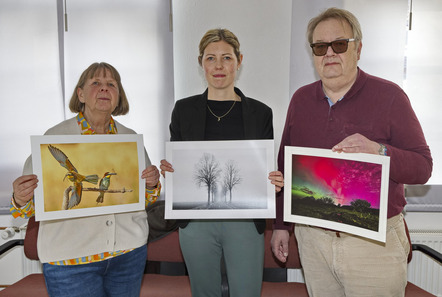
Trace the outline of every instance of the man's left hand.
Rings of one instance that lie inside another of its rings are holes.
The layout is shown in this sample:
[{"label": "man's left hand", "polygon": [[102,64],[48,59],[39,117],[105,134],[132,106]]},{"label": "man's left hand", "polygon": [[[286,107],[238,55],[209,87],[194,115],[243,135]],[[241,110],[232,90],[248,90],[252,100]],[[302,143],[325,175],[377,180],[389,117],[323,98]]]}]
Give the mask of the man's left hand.
[{"label": "man's left hand", "polygon": [[379,154],[380,144],[376,142],[370,140],[364,136],[358,133],[356,133],[347,137],[339,143],[335,145],[332,149],[332,151],[340,153],[342,152],[349,153],[360,153]]}]

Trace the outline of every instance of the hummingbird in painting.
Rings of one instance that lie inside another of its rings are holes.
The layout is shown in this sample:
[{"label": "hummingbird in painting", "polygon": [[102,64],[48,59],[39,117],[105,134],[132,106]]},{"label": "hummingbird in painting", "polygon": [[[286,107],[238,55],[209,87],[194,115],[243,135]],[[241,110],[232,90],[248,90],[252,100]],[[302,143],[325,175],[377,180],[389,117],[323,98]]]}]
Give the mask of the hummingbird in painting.
[{"label": "hummingbird in painting", "polygon": [[[110,185],[110,179],[112,175],[117,175],[116,173],[106,172],[102,178],[100,180],[99,185],[99,189],[102,190],[108,190],[108,189]],[[100,191],[99,195],[96,201],[98,203],[103,203],[104,199],[104,192]]]},{"label": "hummingbird in painting", "polygon": [[49,144],[48,148],[54,158],[58,161],[61,166],[68,170],[63,180],[67,178],[72,182],[72,186],[71,195],[68,202],[67,209],[69,209],[79,204],[81,200],[83,186],[82,185],[82,181],[88,182],[94,184],[98,184],[98,175],[94,174],[95,175],[84,175],[80,174],[63,151]]}]

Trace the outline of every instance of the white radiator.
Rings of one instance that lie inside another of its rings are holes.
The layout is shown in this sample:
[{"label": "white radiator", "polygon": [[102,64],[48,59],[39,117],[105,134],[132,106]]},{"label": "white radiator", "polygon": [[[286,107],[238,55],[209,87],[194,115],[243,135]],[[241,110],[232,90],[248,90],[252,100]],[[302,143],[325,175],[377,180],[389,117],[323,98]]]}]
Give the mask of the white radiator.
[{"label": "white radiator", "polygon": [[[435,261],[426,255],[418,251],[414,251],[412,260],[408,266],[408,281],[439,297],[442,297],[442,264]],[[426,245],[442,253],[442,230],[433,230],[429,231],[425,230],[410,230],[410,235],[412,243],[417,243]]]},{"label": "white radiator", "polygon": [[30,260],[25,257],[24,258],[24,268],[23,266],[24,275],[22,276],[26,276],[30,274],[37,273],[42,273],[42,265],[40,261]]}]

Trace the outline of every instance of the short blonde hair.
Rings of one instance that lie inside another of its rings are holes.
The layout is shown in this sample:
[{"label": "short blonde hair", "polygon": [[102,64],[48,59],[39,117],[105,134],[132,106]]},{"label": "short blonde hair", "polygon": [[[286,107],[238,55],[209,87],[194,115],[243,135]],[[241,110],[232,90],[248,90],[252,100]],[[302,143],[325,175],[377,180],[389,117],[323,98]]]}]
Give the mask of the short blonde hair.
[{"label": "short blonde hair", "polygon": [[218,29],[212,29],[206,32],[202,38],[199,45],[199,51],[198,62],[202,67],[202,59],[205,50],[207,46],[211,43],[220,41],[224,41],[233,47],[234,53],[238,61],[242,60],[241,59],[240,44],[238,38],[230,31],[227,29],[216,28]]},{"label": "short blonde hair", "polygon": [[119,98],[117,106],[111,114],[115,116],[128,114],[129,110],[129,104],[123,86],[122,86],[120,74],[118,72],[113,66],[107,63],[103,62],[97,62],[92,64],[82,73],[78,82],[74,89],[72,96],[69,103],[69,107],[72,112],[76,113],[84,111],[84,104],[79,100],[77,92],[78,88],[83,88],[87,80],[92,78],[98,75],[102,72],[106,75],[106,70],[108,70],[113,78],[117,83],[119,91]]},{"label": "short blonde hair", "polygon": [[353,32],[353,37],[358,41],[362,41],[362,32],[360,24],[357,18],[350,12],[346,10],[333,7],[326,10],[319,15],[311,19],[308,25],[307,30],[307,36],[309,44],[313,43],[313,33],[316,27],[319,23],[328,19],[336,19],[342,21],[346,21],[350,26]]}]

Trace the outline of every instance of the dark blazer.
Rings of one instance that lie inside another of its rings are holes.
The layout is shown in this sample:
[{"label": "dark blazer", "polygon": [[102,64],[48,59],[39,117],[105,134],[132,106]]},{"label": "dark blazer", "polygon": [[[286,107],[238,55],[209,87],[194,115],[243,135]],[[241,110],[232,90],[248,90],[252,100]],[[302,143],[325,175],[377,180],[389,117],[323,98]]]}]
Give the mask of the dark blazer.
[{"label": "dark blazer", "polygon": [[[202,94],[189,97],[177,101],[172,112],[170,128],[170,141],[200,141],[204,140],[206,123],[207,103],[208,89]],[[237,88],[235,88],[235,93],[241,97],[245,140],[262,139],[273,139],[273,125],[272,121],[273,117],[271,108],[263,103],[251,98],[245,97],[243,93]],[[265,228],[265,220],[255,219],[255,224],[259,233],[263,233]],[[179,224],[180,227],[185,227],[189,221],[181,221]]]}]

